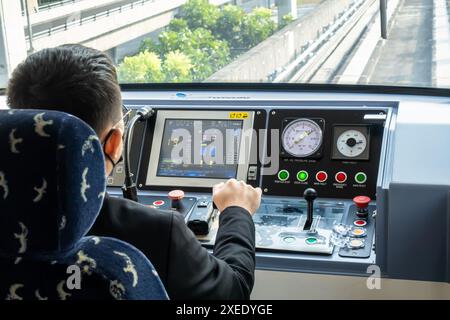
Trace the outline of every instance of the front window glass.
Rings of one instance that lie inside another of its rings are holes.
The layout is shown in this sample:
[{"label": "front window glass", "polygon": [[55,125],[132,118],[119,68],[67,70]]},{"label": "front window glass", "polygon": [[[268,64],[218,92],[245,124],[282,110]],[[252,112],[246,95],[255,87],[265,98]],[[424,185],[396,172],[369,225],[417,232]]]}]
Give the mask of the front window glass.
[{"label": "front window glass", "polygon": [[0,43],[0,82],[4,85],[12,69],[27,54],[48,47],[69,43],[79,43],[108,52],[117,66],[121,83],[155,83],[244,82],[365,84],[450,88],[450,0],[1,0],[3,34]]}]

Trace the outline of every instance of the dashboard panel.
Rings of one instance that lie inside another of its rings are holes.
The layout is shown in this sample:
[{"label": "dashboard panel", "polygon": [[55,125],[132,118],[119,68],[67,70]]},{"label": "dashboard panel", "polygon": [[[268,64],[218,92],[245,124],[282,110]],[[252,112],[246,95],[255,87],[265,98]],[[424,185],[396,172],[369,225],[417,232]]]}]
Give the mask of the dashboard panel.
[{"label": "dashboard panel", "polygon": [[[424,244],[418,245],[412,234],[425,237],[425,228],[447,225],[446,217],[450,216],[448,172],[442,169],[450,155],[441,149],[443,134],[449,133],[448,102],[445,97],[422,94],[377,91],[358,88],[314,88],[281,90],[277,87],[250,89],[245,86],[232,88],[205,85],[204,89],[123,87],[124,104],[134,109],[149,106],[157,112],[146,122],[138,123],[134,133],[131,151],[133,173],[137,181],[139,202],[145,205],[173,211],[183,215],[187,224],[205,247],[212,250],[218,226],[218,212],[211,200],[211,186],[233,176],[263,190],[262,206],[253,217],[256,229],[257,268],[261,270],[284,271],[365,276],[370,265],[379,267],[384,277],[421,280],[448,281],[450,274],[443,268],[436,271],[435,264],[445,265],[448,250],[445,245],[435,246],[435,252]],[[239,141],[228,166],[211,160],[185,166],[168,158],[181,139],[172,133],[184,129],[193,136],[197,125],[201,127],[199,144],[190,150],[191,157],[221,154],[210,145],[218,134],[234,128],[234,142]],[[424,211],[418,191],[434,201],[433,210],[428,213],[435,218],[424,221],[418,218]],[[427,158],[416,148],[410,148],[412,139],[441,157]],[[441,134],[431,141],[412,129],[420,122],[422,133],[436,130]],[[120,196],[120,179],[115,173],[109,192],[114,196]],[[433,235],[438,239],[447,238],[447,231],[440,228]],[[170,196],[174,189],[184,190],[184,198]],[[435,113],[423,119],[425,108]],[[249,124],[244,131],[241,121]],[[219,129],[213,134],[204,131]],[[418,270],[409,268],[412,263]]]},{"label": "dashboard panel", "polygon": [[[157,208],[176,211],[184,216],[187,224],[205,247],[212,248],[218,228],[219,213],[211,200],[212,186],[231,178],[244,181],[263,190],[263,198],[260,208],[253,217],[256,229],[256,247],[258,252],[265,253],[314,255],[315,259],[331,259],[339,264],[359,259],[363,266],[374,262],[375,212],[376,185],[383,139],[393,109],[389,103],[379,103],[369,107],[365,102],[333,103],[322,104],[317,101],[311,104],[300,103],[284,106],[259,104],[254,106],[236,104],[213,106],[199,103],[153,104],[154,116],[139,125],[134,132],[131,152],[135,154],[132,166],[136,171],[139,200],[143,204]],[[174,189],[181,189],[187,195],[174,201],[169,192]],[[304,194],[308,188],[312,188],[315,198],[309,201]],[[352,199],[357,196],[365,198],[361,208]],[[111,177],[118,182],[117,172]]]},{"label": "dashboard panel", "polygon": [[[272,195],[300,196],[309,185],[316,189],[322,197],[341,198],[351,199],[360,194],[375,198],[376,190],[376,182],[385,120],[389,109],[377,108],[368,109],[363,107],[348,108],[336,107],[316,109],[295,107],[291,109],[275,109],[270,111],[268,130],[280,132],[280,147],[274,147],[275,159],[278,148],[278,156],[279,170],[274,174],[263,174],[262,188],[265,194]],[[267,147],[270,151],[273,144],[278,142],[277,136],[268,140]],[[371,120],[373,115],[379,116],[376,122]]]}]

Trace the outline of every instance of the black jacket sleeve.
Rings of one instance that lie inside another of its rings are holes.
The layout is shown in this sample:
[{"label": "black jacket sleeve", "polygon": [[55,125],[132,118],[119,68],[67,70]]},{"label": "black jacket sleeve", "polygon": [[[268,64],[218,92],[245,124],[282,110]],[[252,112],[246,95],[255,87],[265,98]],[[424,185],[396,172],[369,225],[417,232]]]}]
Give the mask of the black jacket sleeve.
[{"label": "black jacket sleeve", "polygon": [[239,207],[230,207],[220,214],[219,227],[214,248],[214,252],[211,256],[206,249],[202,247],[194,235],[186,226],[182,218],[175,216],[172,231],[172,236],[169,256],[168,287],[174,298],[213,299],[249,299],[254,283],[255,255],[255,231],[253,222],[250,215],[246,210]]},{"label": "black jacket sleeve", "polygon": [[171,299],[248,299],[253,288],[255,263],[255,230],[252,218],[246,210],[239,207],[230,207],[221,213],[214,251],[212,255],[204,248],[187,227],[182,216],[174,212],[158,210],[144,206],[134,202],[118,198],[106,197],[101,212],[89,234],[114,237],[130,243],[142,251],[149,259],[155,267],[161,278]]}]

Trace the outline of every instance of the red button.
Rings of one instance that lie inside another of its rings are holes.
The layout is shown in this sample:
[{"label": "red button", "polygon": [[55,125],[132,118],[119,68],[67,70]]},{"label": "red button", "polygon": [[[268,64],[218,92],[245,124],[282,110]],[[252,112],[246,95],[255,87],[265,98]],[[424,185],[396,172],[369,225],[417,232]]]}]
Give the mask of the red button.
[{"label": "red button", "polygon": [[169,199],[174,200],[180,200],[184,198],[184,191],[180,190],[171,190],[168,195]]},{"label": "red button", "polygon": [[153,202],[153,205],[158,207],[164,205],[165,202],[162,200],[157,200]]},{"label": "red button", "polygon": [[371,200],[370,197],[364,196],[357,196],[353,198],[353,202],[354,202],[358,209],[366,209]]},{"label": "red button", "polygon": [[327,180],[328,176],[326,172],[324,171],[321,171],[317,172],[316,176],[316,180],[319,182],[325,182]]},{"label": "red button", "polygon": [[336,182],[340,183],[344,183],[347,179],[347,175],[346,173],[341,171],[342,172],[338,172],[335,176],[335,178]]},{"label": "red button", "polygon": [[355,220],[354,223],[354,225],[361,227],[366,225],[368,223],[364,220]]}]

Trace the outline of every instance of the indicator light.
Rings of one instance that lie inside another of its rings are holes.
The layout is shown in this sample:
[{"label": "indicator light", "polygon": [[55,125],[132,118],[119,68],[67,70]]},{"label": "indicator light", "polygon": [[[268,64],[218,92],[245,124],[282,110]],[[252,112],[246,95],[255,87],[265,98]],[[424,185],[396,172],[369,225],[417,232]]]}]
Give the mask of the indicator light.
[{"label": "indicator light", "polygon": [[336,182],[340,183],[344,183],[347,179],[347,174],[345,172],[339,171],[341,172],[336,173],[335,178]]},{"label": "indicator light", "polygon": [[348,244],[350,248],[355,249],[361,248],[364,247],[364,241],[360,239],[354,239],[350,240],[349,244]]},{"label": "indicator light", "polygon": [[286,170],[280,170],[278,174],[278,179],[281,181],[286,181],[289,177],[289,172]]},{"label": "indicator light", "polygon": [[284,236],[283,241],[290,244],[291,243],[295,242],[296,240],[296,238],[291,236],[286,236],[288,237],[285,237]]},{"label": "indicator light", "polygon": [[328,178],[328,176],[326,172],[324,171],[321,171],[317,172],[316,176],[316,180],[319,182],[325,182]]},{"label": "indicator light", "polygon": [[368,224],[367,223],[365,220],[363,220],[359,219],[361,220],[355,220],[354,223],[355,226],[362,227]]},{"label": "indicator light", "polygon": [[309,174],[304,170],[302,170],[297,173],[297,180],[301,182],[306,182],[304,181],[308,180]]},{"label": "indicator light", "polygon": [[356,227],[358,228],[353,228],[351,232],[352,236],[357,237],[365,237],[366,235],[366,230],[364,228],[360,228]]},{"label": "indicator light", "polygon": [[367,180],[367,175],[363,172],[358,172],[355,176],[355,181],[359,184],[364,184]]},{"label": "indicator light", "polygon": [[153,206],[157,206],[158,207],[163,205],[166,203],[162,200],[157,200],[153,202]]},{"label": "indicator light", "polygon": [[309,237],[305,239],[305,242],[310,245],[318,243],[317,242],[317,238],[313,237]]}]

